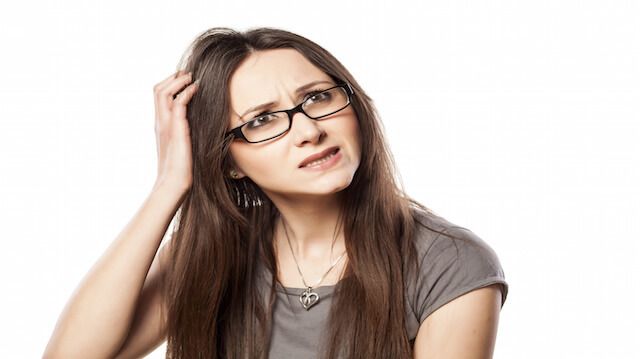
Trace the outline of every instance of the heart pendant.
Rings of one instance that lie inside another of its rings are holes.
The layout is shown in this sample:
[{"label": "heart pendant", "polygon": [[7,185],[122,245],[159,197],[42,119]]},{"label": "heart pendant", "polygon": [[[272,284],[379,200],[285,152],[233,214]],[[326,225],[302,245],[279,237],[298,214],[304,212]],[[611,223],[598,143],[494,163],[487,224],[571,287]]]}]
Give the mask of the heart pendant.
[{"label": "heart pendant", "polygon": [[308,287],[300,296],[299,298],[302,305],[306,310],[310,310],[308,309],[315,304],[316,304],[319,299],[319,297],[317,293],[313,292],[311,287]]}]

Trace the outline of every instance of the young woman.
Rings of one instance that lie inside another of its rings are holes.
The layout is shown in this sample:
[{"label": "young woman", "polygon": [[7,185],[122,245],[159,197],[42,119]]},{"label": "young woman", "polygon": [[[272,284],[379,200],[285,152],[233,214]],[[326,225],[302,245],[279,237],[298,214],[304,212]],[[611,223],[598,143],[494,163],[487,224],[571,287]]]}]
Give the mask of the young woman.
[{"label": "young woman", "polygon": [[[343,65],[326,50],[304,37],[275,28],[259,28],[240,33],[228,28],[213,28],[198,35],[180,65],[184,69],[155,85],[158,174],[152,192],[140,210],[78,287],[60,318],[44,355],[48,358],[134,358],[142,356],[167,340],[167,358],[491,358],[501,309],[509,290],[497,255],[488,244],[467,229],[452,224],[404,194],[396,184],[394,167],[373,102]],[[177,223],[170,239],[160,248],[161,240],[175,214]]]}]

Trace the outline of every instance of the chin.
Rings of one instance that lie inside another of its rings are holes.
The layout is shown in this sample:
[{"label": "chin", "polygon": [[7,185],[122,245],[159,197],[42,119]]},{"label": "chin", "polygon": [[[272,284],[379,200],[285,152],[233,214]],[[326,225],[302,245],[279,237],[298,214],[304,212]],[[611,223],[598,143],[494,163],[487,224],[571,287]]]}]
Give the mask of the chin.
[{"label": "chin", "polygon": [[347,188],[351,183],[353,179],[353,173],[347,174],[343,173],[332,176],[328,176],[324,178],[317,180],[315,184],[310,184],[311,189],[315,188],[316,189],[323,194],[329,194],[339,192]]}]

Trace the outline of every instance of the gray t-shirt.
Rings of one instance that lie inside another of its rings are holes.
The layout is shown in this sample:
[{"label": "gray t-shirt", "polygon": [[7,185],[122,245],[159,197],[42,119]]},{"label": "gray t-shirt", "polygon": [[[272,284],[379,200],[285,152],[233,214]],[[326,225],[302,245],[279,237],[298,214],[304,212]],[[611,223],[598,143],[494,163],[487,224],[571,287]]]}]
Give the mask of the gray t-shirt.
[{"label": "gray t-shirt", "polygon": [[[496,283],[502,284],[502,306],[505,303],[508,291],[508,285],[498,257],[490,246],[468,229],[455,225],[441,217],[419,211],[422,222],[432,228],[449,233],[464,240],[452,240],[419,225],[415,239],[418,257],[419,269],[417,280],[406,284],[405,307],[406,329],[412,345],[420,325],[430,314],[443,305],[467,292]],[[279,281],[276,285],[276,299],[273,310],[273,324],[269,358],[312,358],[323,352],[321,337],[328,318],[335,285],[314,287],[320,298],[308,311],[303,308],[299,300],[299,296],[305,288],[282,287]],[[265,284],[270,287],[271,282],[270,275],[264,271],[266,279]]]}]

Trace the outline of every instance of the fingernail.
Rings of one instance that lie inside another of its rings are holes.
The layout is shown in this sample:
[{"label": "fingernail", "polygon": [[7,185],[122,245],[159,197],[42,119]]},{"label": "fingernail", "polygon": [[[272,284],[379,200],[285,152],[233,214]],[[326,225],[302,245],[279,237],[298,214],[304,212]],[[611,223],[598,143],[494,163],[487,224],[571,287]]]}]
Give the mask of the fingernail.
[{"label": "fingernail", "polygon": [[194,85],[199,85],[200,81],[200,79],[198,79],[192,83],[196,84]]}]

